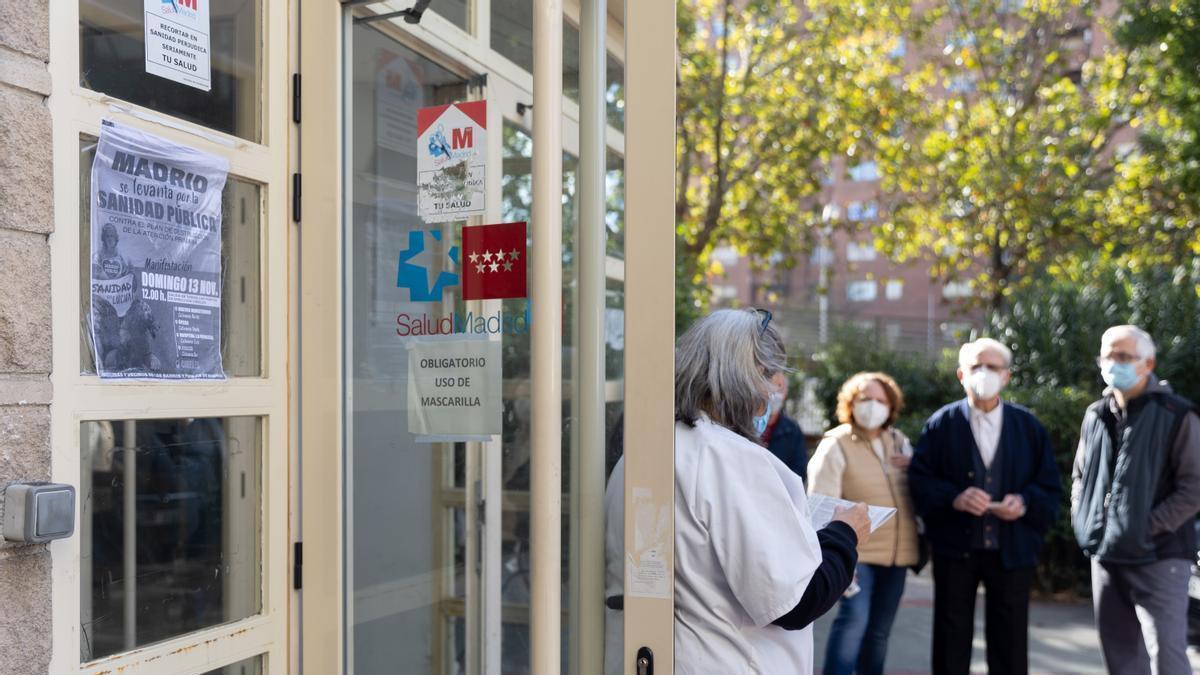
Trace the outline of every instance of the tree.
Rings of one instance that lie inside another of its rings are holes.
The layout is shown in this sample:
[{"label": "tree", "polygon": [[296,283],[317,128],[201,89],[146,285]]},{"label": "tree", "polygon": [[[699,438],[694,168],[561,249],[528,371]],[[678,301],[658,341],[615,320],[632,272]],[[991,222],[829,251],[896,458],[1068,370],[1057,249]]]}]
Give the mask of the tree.
[{"label": "tree", "polygon": [[897,260],[930,259],[934,275],[945,280],[971,279],[978,302],[991,311],[1002,309],[1009,294],[1052,265],[1093,247],[1116,176],[1113,148],[1131,121],[1113,101],[1120,90],[1120,64],[1104,54],[1090,58],[1088,37],[1101,29],[1091,0],[1048,0],[998,3],[981,0],[955,0],[933,6],[923,16],[945,40],[944,45],[928,46],[914,56],[915,65],[904,77],[905,92],[926,102],[898,133],[879,140],[879,157],[885,213],[876,233],[882,247]]},{"label": "tree", "polygon": [[893,81],[901,72],[901,59],[894,54],[899,38],[892,27],[909,19],[907,1],[807,0],[795,3],[760,0],[680,0],[678,7],[678,42],[680,53],[677,120],[678,155],[676,188],[677,264],[677,316],[682,323],[706,306],[709,255],[716,245],[731,245],[761,264],[773,253],[782,253],[790,265],[791,254],[808,249],[820,223],[821,206],[816,198],[830,160],[839,153],[859,154],[890,125],[903,98]]},{"label": "tree", "polygon": [[1117,42],[1129,50],[1123,56],[1127,73],[1127,95],[1122,98],[1139,129],[1140,152],[1128,159],[1119,171],[1117,189],[1109,196],[1109,208],[1121,218],[1117,224],[1126,237],[1107,248],[1138,266],[1156,263],[1174,264],[1187,254],[1200,255],[1200,67],[1200,0],[1141,0],[1124,4],[1113,31]]}]

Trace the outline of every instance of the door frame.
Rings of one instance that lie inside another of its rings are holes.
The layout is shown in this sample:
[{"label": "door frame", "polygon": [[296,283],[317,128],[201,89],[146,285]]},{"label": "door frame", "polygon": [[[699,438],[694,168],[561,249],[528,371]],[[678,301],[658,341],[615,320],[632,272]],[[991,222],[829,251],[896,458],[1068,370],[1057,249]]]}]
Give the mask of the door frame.
[{"label": "door frame", "polygon": [[[80,2],[48,2],[51,94],[48,100],[52,125],[55,231],[50,235],[52,320],[51,478],[72,485],[83,485],[80,423],[91,420],[156,419],[203,417],[253,416],[261,419],[260,612],[245,619],[209,627],[84,663],[80,663],[81,580],[84,576],[81,531],[84,495],[76,500],[77,535],[49,544],[52,560],[52,673],[201,673],[262,654],[266,674],[281,675],[289,671],[288,624],[291,597],[288,591],[287,551],[289,495],[290,364],[286,347],[291,323],[288,244],[291,236],[286,195],[289,132],[286,124],[289,26],[288,0],[258,0],[260,25],[259,83],[261,140],[252,142],[85,88],[80,83]],[[112,382],[81,374],[80,343],[81,328],[80,237],[80,135],[97,136],[105,118],[229,159],[229,174],[260,185],[259,264],[260,375],[201,382]]]},{"label": "door frame", "polygon": [[[347,648],[345,555],[347,477],[343,451],[347,441],[344,423],[344,260],[342,228],[349,217],[342,166],[346,151],[344,92],[349,39],[341,4],[332,0],[299,4],[299,68],[306,92],[320,92],[302,97],[297,168],[304,182],[298,200],[303,218],[299,232],[298,455],[301,523],[295,537],[306,541],[303,563],[304,585],[294,640],[304,669],[310,673],[343,672]],[[610,257],[606,261],[606,279],[626,284],[626,372],[641,369],[641,377],[625,379],[625,389],[670,396],[673,337],[673,308],[674,289],[673,266],[661,265],[661,252],[673,250],[673,164],[635,172],[625,146],[625,134],[609,126],[606,136],[607,149],[626,157],[626,261]],[[516,114],[517,104],[532,102],[532,75],[492,52],[488,44],[489,0],[471,2],[474,37],[430,12],[415,26],[394,19],[386,31],[411,48],[451,68],[487,75],[489,136],[487,222],[498,222],[501,213],[501,128],[507,122],[531,131],[532,113]],[[493,528],[483,541],[483,672],[500,672],[500,533]],[[634,419],[646,418],[650,409],[661,418],[644,428],[657,426],[668,445],[651,446],[647,438],[630,434],[625,449],[653,457],[639,486],[649,486],[670,505],[672,480],[670,405],[649,407]],[[650,118],[673,108],[674,42],[659,40],[653,55],[665,65],[640,91],[656,87],[655,98],[636,110]],[[497,523],[501,520],[500,441],[480,446],[486,522]],[[635,601],[630,612],[649,626],[670,626],[670,603]],[[658,134],[646,147],[674,161],[673,116],[642,135]],[[629,291],[630,248],[660,252],[640,259],[639,286],[658,285],[635,304]],[[563,100],[564,147],[578,155],[579,107],[570,100]],[[654,212],[636,220],[653,226],[634,227],[632,212],[647,200],[660,202]],[[675,32],[673,4],[668,15],[655,15],[652,30]],[[620,58],[623,35],[614,33],[611,17],[605,46]],[[653,642],[658,659],[669,658],[671,631]],[[578,25],[580,3],[567,1],[564,15]],[[628,3],[626,21],[645,12],[635,3]],[[626,127],[635,126],[632,109],[627,108]],[[633,93],[633,78],[626,72],[626,92]],[[672,79],[664,91],[661,75],[664,69]],[[635,191],[635,179],[646,186]],[[374,10],[396,9],[385,4]]]}]

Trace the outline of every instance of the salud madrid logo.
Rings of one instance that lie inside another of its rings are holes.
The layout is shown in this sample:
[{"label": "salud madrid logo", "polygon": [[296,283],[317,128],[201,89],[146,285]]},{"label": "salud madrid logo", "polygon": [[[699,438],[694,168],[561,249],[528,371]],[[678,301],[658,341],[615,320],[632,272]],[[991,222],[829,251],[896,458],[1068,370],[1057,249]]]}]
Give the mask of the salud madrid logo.
[{"label": "salud madrid logo", "polygon": [[167,14],[171,13],[194,18],[199,11],[201,0],[161,0],[160,8],[163,14]]},{"label": "salud madrid logo", "polygon": [[[439,230],[415,230],[408,233],[408,248],[399,253],[396,287],[408,289],[411,302],[442,302],[445,289],[461,285],[462,300],[527,298],[526,243],[526,222],[462,227],[462,246],[450,246],[445,254],[450,263],[446,266],[461,272],[442,270],[432,280],[430,268],[413,260],[426,251],[427,239],[442,243],[443,233]],[[472,314],[434,317],[427,314],[400,314],[397,318],[397,333],[401,337],[458,333],[507,333],[524,332],[528,329],[529,311],[527,306],[523,315],[508,317],[498,312],[491,316]]]}]

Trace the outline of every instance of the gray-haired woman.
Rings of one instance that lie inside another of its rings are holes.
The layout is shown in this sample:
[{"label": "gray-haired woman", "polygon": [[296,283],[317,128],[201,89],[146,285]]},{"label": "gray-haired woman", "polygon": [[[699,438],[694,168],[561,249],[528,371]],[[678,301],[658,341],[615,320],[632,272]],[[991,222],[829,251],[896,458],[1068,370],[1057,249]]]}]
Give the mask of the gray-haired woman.
[{"label": "gray-haired woman", "polygon": [[[868,537],[869,523],[865,505],[839,511],[832,522],[819,532],[813,530],[802,480],[759,443],[767,418],[772,375],[785,369],[783,342],[770,322],[771,313],[760,310],[720,310],[696,322],[677,342],[675,365],[675,673],[811,673],[813,668],[811,622],[831,608],[850,584],[857,559],[856,547]],[[607,673],[621,672],[621,598],[623,591],[624,545],[623,526],[624,460],[615,466],[606,495],[606,589],[609,597]]]}]

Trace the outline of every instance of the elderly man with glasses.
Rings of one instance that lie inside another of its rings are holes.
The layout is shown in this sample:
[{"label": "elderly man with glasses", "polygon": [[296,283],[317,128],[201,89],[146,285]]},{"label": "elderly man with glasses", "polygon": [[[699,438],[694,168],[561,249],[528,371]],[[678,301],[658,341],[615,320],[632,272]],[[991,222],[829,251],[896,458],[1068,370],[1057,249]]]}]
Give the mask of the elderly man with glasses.
[{"label": "elderly man with glasses", "polygon": [[1187,595],[1191,559],[1197,554],[1194,519],[1200,508],[1200,421],[1195,404],[1173,393],[1167,382],[1158,382],[1153,373],[1156,351],[1150,335],[1134,325],[1110,327],[1102,336],[1098,365],[1107,389],[1086,411],[1072,474],[1071,521],[1080,547],[1091,559],[1092,586],[1096,620],[1107,670],[1114,673],[1170,675],[1191,673],[1186,651]]},{"label": "elderly man with glasses", "polygon": [[991,675],[1028,673],[1028,609],[1037,556],[1056,517],[1062,489],[1047,431],[1029,410],[1001,399],[1001,392],[1011,377],[1012,352],[997,340],[983,338],[961,346],[957,375],[965,390],[966,398],[942,407],[927,420],[909,468],[909,490],[933,551],[934,621],[931,667],[935,675],[968,675],[971,663],[976,595],[981,582],[986,592],[985,611],[986,659]]}]

